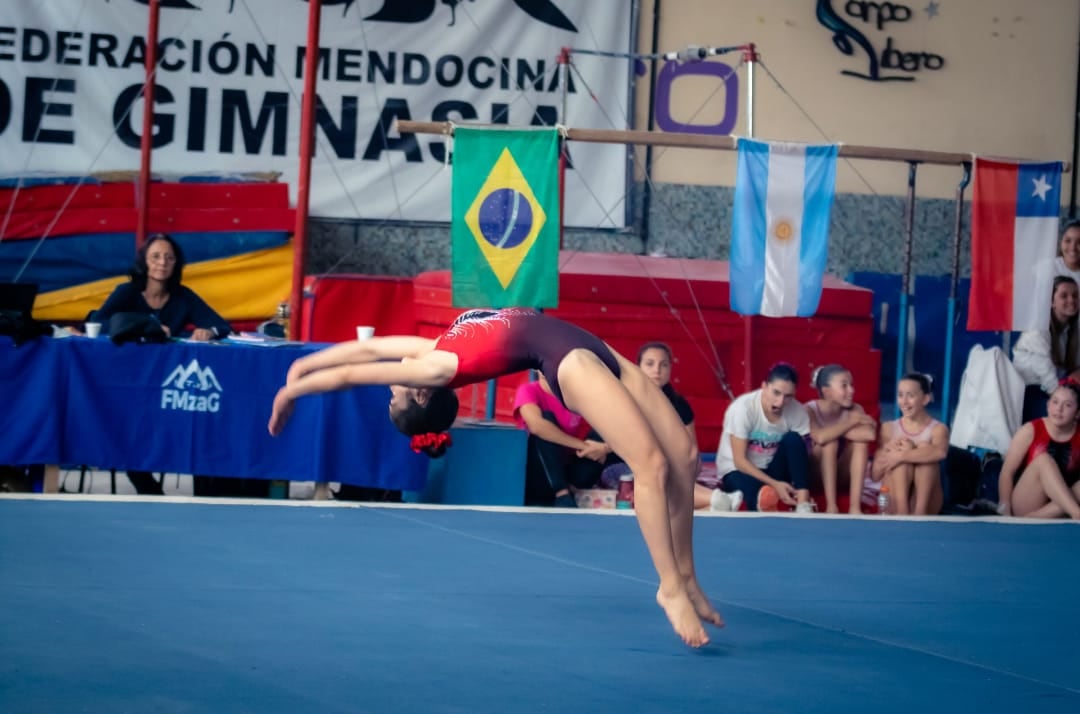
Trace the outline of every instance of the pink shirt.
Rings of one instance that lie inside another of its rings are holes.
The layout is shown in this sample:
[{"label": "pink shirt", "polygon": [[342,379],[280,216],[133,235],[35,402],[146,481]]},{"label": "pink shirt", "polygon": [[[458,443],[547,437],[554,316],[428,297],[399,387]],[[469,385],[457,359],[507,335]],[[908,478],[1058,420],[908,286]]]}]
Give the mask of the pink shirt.
[{"label": "pink shirt", "polygon": [[566,433],[582,440],[590,432],[590,427],[583,417],[569,410],[554,396],[543,390],[539,382],[530,382],[520,386],[516,392],[513,413],[517,426],[524,429],[526,426],[519,413],[520,407],[527,404],[535,404],[543,411],[551,412],[554,416],[559,427]]}]

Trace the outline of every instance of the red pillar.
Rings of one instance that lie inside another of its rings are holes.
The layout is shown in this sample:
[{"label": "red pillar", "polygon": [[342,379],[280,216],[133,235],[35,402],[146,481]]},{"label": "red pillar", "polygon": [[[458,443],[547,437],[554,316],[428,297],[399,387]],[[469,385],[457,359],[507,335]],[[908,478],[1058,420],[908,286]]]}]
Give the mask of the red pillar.
[{"label": "red pillar", "polygon": [[290,303],[289,338],[296,340],[301,334],[303,288],[310,196],[310,172],[314,143],[314,119],[321,10],[321,0],[309,0],[308,31],[304,70],[304,86],[302,98],[300,147],[296,220],[294,232],[294,259]]},{"label": "red pillar", "polygon": [[157,49],[160,8],[160,0],[150,0],[145,68],[145,81],[142,95],[144,100],[143,113],[143,125],[140,148],[140,168],[137,189],[136,203],[137,209],[136,248],[142,247],[148,235],[148,223],[150,204],[151,163],[155,76],[158,53]]}]

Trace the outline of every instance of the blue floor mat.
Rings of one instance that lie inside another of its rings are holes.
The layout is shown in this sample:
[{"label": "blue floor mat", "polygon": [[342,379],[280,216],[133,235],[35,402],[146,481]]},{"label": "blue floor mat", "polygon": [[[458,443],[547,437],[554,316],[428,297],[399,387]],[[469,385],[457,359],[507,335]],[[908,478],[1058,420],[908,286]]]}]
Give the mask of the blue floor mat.
[{"label": "blue floor mat", "polygon": [[1067,712],[1080,711],[1080,673],[1077,666],[1080,528],[1070,524],[1016,525],[974,520],[930,521],[740,516],[696,519],[700,579],[729,623],[704,650],[692,651],[678,641],[654,602],[655,578],[634,518],[545,512],[513,513],[395,508],[0,499],[0,575],[5,599],[0,615],[0,703],[11,712],[678,712]]}]

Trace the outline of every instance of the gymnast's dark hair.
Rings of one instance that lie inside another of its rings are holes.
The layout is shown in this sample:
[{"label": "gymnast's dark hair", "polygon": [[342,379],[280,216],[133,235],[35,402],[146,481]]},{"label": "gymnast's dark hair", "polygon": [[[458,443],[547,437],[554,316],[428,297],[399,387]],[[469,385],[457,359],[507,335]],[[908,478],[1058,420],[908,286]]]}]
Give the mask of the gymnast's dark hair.
[{"label": "gymnast's dark hair", "polygon": [[767,384],[779,380],[787,381],[798,386],[798,374],[795,368],[790,364],[783,362],[779,362],[771,367],[768,372],[765,381]]},{"label": "gymnast's dark hair", "polygon": [[180,246],[170,235],[163,233],[155,233],[147,237],[146,241],[137,251],[135,261],[129,273],[133,286],[141,292],[146,289],[148,277],[148,268],[147,255],[150,247],[155,241],[163,240],[171,246],[176,258],[171,275],[167,281],[166,286],[170,294],[175,292],[181,285],[183,269],[185,264],[184,254]]},{"label": "gymnast's dark hair", "polygon": [[[454,390],[444,387],[432,388],[428,402],[422,405],[414,399],[402,410],[392,415],[392,419],[396,427],[406,436],[415,436],[425,434],[439,434],[447,431],[456,419],[459,406],[458,398]],[[424,447],[420,450],[432,458],[437,458],[443,455],[449,445],[449,441]]]},{"label": "gymnast's dark hair", "polygon": [[916,372],[911,372],[904,375],[900,381],[912,381],[918,384],[923,393],[929,395],[933,396],[933,378],[928,374]]},{"label": "gymnast's dark hair", "polygon": [[811,379],[813,385],[820,395],[825,387],[831,382],[832,378],[838,374],[848,373],[849,370],[838,364],[827,364],[817,368],[812,374]]}]

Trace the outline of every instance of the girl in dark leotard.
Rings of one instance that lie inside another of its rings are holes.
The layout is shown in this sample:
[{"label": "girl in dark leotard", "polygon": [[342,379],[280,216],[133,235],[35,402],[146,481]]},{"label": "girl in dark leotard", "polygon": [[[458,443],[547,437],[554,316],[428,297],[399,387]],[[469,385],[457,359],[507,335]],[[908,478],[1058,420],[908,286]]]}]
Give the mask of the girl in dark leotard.
[{"label": "girl in dark leotard", "polygon": [[1012,515],[1033,518],[1056,518],[1064,516],[1080,521],[1080,431],[1077,422],[1080,411],[1080,383],[1066,378],[1050,395],[1046,416],[1027,423],[1013,436],[999,476],[999,512],[1003,515]]},{"label": "girl in dark leotard", "polygon": [[656,597],[681,639],[696,648],[709,642],[701,620],[722,627],[723,620],[707,599],[696,578],[692,551],[693,489],[698,453],[673,406],[660,389],[636,366],[586,330],[528,309],[466,311],[438,340],[415,337],[379,337],[339,344],[295,361],[275,399],[268,428],[275,436],[285,427],[297,397],[360,385],[390,385],[390,418],[432,456],[440,455],[447,444],[438,435],[452,426],[459,405],[452,389],[532,368],[542,371],[554,393],[569,409],[582,415],[626,462],[635,475],[635,513],[661,582]]}]

